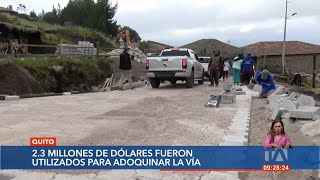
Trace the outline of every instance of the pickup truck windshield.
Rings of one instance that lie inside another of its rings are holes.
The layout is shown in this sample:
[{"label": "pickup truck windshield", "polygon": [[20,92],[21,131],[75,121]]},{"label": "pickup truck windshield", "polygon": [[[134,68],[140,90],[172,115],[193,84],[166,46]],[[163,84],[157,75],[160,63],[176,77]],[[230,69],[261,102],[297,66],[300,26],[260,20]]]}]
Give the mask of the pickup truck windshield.
[{"label": "pickup truck windshield", "polygon": [[190,56],[188,51],[163,51],[161,55],[162,56]]}]

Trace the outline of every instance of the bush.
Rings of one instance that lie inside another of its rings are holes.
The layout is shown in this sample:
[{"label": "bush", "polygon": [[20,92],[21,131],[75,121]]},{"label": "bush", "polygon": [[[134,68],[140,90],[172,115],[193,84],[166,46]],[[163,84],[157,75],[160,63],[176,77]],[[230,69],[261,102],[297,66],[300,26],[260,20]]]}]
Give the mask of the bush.
[{"label": "bush", "polygon": [[[46,92],[54,92],[71,91],[75,90],[80,91],[88,91],[88,87],[89,88],[94,85],[96,86],[103,82],[104,82],[105,78],[110,77],[112,73],[111,63],[113,62],[108,59],[102,58],[97,59],[83,58],[39,58],[35,58],[18,59],[17,61],[32,74],[33,77],[41,83]],[[64,68],[60,71],[54,70],[54,66],[61,66]]]}]

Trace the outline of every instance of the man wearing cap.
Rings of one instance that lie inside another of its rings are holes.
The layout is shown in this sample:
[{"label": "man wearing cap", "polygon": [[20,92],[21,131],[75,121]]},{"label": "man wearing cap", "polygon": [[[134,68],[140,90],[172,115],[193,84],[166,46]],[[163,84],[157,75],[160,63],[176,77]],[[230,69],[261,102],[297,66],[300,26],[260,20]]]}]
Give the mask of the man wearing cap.
[{"label": "man wearing cap", "polygon": [[256,82],[262,86],[262,90],[260,96],[262,98],[264,98],[271,94],[276,90],[275,85],[275,83],[273,77],[268,70],[263,70],[262,72],[258,74],[255,78]]},{"label": "man wearing cap", "polygon": [[122,53],[120,55],[119,69],[121,70],[121,77],[119,81],[119,85],[121,90],[123,89],[123,84],[125,81],[127,79],[129,83],[130,89],[133,89],[132,83],[131,72],[132,65],[131,64],[131,59],[129,54],[128,51],[130,48],[126,46],[124,47],[120,47],[124,49]]},{"label": "man wearing cap", "polygon": [[210,78],[209,76],[210,82],[211,82],[209,86],[213,86],[215,82],[216,86],[218,86],[219,82],[219,72],[221,71],[222,67],[222,59],[219,51],[214,51],[214,57],[213,55],[208,65],[208,69],[210,73]]}]

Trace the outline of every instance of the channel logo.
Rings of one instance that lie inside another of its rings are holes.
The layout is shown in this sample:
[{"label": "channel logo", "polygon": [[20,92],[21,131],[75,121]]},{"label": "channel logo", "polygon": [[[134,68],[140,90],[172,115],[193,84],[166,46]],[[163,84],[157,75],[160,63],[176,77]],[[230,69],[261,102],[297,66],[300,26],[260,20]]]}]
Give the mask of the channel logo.
[{"label": "channel logo", "polygon": [[274,149],[266,149],[265,152],[265,161],[270,162],[281,162],[288,161],[288,150],[286,149],[281,149],[278,148]]}]

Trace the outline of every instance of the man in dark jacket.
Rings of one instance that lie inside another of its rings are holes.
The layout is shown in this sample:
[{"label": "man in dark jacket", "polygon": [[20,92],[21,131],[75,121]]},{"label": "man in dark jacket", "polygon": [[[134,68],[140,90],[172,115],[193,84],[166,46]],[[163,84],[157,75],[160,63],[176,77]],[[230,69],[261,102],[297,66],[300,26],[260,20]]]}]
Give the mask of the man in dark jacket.
[{"label": "man in dark jacket", "polygon": [[213,86],[215,82],[216,86],[218,86],[219,82],[219,74],[222,68],[222,59],[219,51],[214,51],[214,55],[211,59],[208,65],[208,70],[210,73],[210,79],[209,77],[211,84],[208,86]]},{"label": "man in dark jacket", "polygon": [[129,83],[130,88],[131,90],[133,88],[132,83],[131,70],[132,66],[131,63],[131,59],[129,53],[128,54],[129,47],[124,47],[124,51],[120,54],[120,57],[119,68],[121,72],[121,77],[119,81],[119,85],[122,90],[123,88],[123,84],[126,80],[127,79]]},{"label": "man in dark jacket", "polygon": [[246,58],[243,59],[242,66],[243,83],[246,85],[248,85],[252,76],[252,69],[254,65],[254,60],[252,58],[250,53],[248,53]]}]

